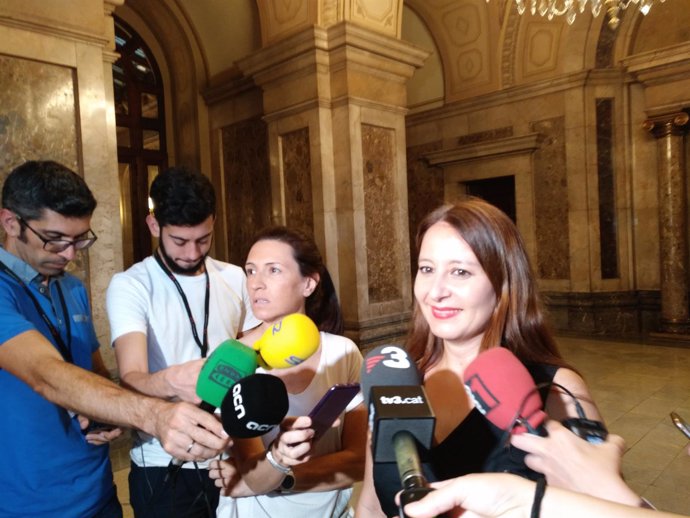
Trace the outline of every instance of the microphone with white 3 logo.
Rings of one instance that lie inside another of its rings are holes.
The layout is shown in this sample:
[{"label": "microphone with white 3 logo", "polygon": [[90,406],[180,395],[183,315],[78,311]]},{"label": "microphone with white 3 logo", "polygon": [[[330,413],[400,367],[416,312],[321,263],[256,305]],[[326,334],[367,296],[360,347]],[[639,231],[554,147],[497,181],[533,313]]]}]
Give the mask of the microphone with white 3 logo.
[{"label": "microphone with white 3 logo", "polygon": [[[422,471],[418,451],[418,445],[428,449],[432,443],[435,419],[427,398],[418,369],[404,349],[395,345],[384,345],[373,349],[366,356],[362,367],[360,382],[362,393],[369,410],[369,425],[371,433],[372,456],[374,463],[396,463],[401,483],[400,505],[398,511],[400,518],[405,518],[403,508],[405,504],[420,499],[431,490]],[[388,514],[386,507],[391,504],[381,501],[382,508]]]}]

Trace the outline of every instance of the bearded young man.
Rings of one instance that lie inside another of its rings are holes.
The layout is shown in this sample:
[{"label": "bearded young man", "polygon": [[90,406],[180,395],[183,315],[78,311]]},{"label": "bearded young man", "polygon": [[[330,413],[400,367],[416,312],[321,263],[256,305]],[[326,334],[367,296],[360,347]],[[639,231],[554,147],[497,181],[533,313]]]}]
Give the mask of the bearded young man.
[{"label": "bearded young man", "polygon": [[[156,177],[149,191],[154,208],[146,220],[152,236],[158,239],[158,248],[151,256],[113,277],[107,292],[107,309],[115,353],[122,383],[142,393],[161,398],[200,403],[196,393],[197,379],[205,358],[224,340],[236,337],[259,324],[251,312],[244,271],[240,268],[208,257],[213,237],[216,208],[215,191],[208,178],[200,173],[182,168],[171,168]],[[206,463],[187,463],[170,478],[168,467],[172,459],[155,438],[143,433],[135,433],[131,451],[130,500],[137,518],[214,517],[220,491],[209,478]]]}]

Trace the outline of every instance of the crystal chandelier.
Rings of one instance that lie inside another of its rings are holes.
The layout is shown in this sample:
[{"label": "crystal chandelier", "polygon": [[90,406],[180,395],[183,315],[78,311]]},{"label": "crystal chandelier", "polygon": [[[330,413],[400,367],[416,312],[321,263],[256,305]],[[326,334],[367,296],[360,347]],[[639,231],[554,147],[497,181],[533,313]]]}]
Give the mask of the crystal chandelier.
[{"label": "crystal chandelier", "polygon": [[[621,11],[632,5],[637,5],[642,14],[646,16],[655,0],[514,0],[517,6],[518,13],[522,15],[526,11],[528,7],[532,15],[538,14],[551,20],[555,16],[566,16],[567,23],[571,25],[574,21],[578,12],[583,13],[587,7],[588,1],[591,5],[591,11],[593,16],[598,16],[602,10],[605,10],[608,16],[608,24],[611,29],[615,30],[619,24]],[[662,3],[666,0],[657,0]]]}]

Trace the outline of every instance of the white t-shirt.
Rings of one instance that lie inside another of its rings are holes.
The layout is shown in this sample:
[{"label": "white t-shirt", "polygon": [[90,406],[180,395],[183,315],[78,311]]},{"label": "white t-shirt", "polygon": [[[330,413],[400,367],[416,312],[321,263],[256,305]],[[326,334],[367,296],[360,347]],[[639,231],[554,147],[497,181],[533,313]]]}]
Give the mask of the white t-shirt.
[{"label": "white t-shirt", "polygon": [[[201,358],[201,353],[192,333],[191,323],[180,294],[174,284],[153,257],[148,257],[125,271],[115,275],[108,286],[106,302],[111,331],[111,344],[119,337],[131,332],[140,332],[146,334],[149,372],[153,373],[170,366]],[[222,342],[256,326],[260,323],[254,316],[251,309],[245,274],[238,266],[208,258],[204,262],[209,276],[208,356]],[[206,285],[206,275],[174,275],[185,294],[193,316],[199,339],[203,341],[204,312]],[[135,464],[145,467],[169,465],[171,457],[162,447],[157,439],[142,432],[136,432],[130,456]],[[194,468],[193,463],[186,463],[184,467]]]},{"label": "white t-shirt", "polygon": [[[282,494],[274,493],[247,497],[235,498],[221,496],[217,510],[217,518],[269,518],[282,517],[319,518],[337,518],[346,515],[352,488],[317,492],[299,492]],[[362,360],[361,353],[353,342],[347,338],[321,332],[321,357],[316,373],[309,386],[301,394],[289,394],[289,406],[288,415],[295,416],[307,415],[328,389],[334,384],[358,382]],[[314,447],[312,457],[340,451],[342,447],[341,439],[344,423],[342,418],[340,426],[327,431]],[[263,445],[268,446],[276,436],[279,430],[274,430],[262,437]],[[361,392],[348,405],[346,412],[351,411],[362,402]]]}]

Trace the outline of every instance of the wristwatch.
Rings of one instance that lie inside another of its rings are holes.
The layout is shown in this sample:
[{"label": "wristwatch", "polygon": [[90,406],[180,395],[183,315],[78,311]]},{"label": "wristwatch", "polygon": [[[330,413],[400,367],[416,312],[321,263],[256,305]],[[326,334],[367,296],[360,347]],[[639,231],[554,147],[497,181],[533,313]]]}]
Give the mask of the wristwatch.
[{"label": "wristwatch", "polygon": [[295,484],[295,479],[294,474],[291,469],[289,474],[288,472],[284,478],[279,487],[281,491],[288,492],[294,488]]}]

